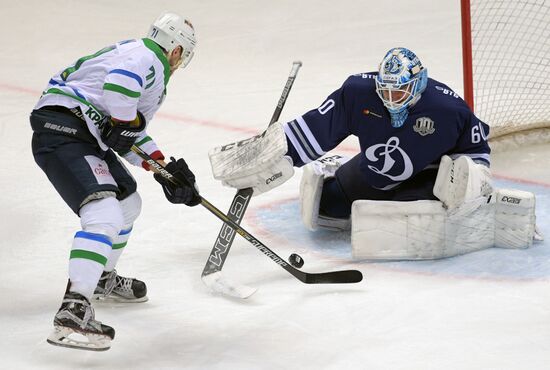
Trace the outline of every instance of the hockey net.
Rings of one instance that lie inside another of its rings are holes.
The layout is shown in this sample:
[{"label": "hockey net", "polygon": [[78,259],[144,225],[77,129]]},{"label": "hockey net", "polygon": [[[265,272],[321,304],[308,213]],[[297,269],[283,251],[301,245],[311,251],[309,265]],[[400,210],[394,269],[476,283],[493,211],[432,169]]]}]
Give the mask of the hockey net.
[{"label": "hockey net", "polygon": [[550,0],[461,0],[462,11],[463,54],[465,99],[477,116],[491,127],[490,139],[492,148],[498,150],[514,148],[527,144],[550,142]]}]

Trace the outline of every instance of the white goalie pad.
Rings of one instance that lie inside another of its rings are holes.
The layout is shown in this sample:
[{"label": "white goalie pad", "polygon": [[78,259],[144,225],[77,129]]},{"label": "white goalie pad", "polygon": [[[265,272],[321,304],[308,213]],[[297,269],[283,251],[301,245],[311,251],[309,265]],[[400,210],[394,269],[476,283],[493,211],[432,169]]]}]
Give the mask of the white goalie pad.
[{"label": "white goalie pad", "polygon": [[351,158],[338,155],[332,155],[312,162],[303,167],[303,173],[300,185],[300,204],[302,221],[307,228],[313,231],[318,229],[319,227],[334,230],[350,230],[350,219],[340,219],[319,215],[319,209],[324,180],[334,176],[337,169]]},{"label": "white goalie pad", "polygon": [[493,191],[490,171],[488,167],[476,163],[470,158],[466,156],[461,156],[454,160],[445,155],[441,159],[437,176],[433,191],[434,195],[441,201],[447,209],[452,210],[461,206],[465,203],[469,202],[480,197],[488,196]]},{"label": "white goalie pad", "polygon": [[275,123],[260,135],[241,141],[214,148],[209,153],[213,176],[227,186],[239,189],[250,187],[254,189],[254,195],[258,195],[282,184],[293,176],[294,170],[291,158],[286,156],[287,148],[286,136],[281,124]]},{"label": "white goalie pad", "polygon": [[354,201],[352,208],[352,229],[351,236],[353,259],[388,260],[413,260],[434,259],[455,256],[491,247],[510,248],[526,248],[532,245],[535,234],[535,194],[516,190],[500,189],[486,199],[486,203],[469,213],[463,212],[451,213],[444,208],[442,203],[438,201],[423,200],[410,202],[376,201],[364,200]]},{"label": "white goalie pad", "polygon": [[514,249],[523,248],[527,248],[532,245],[533,240],[542,240],[542,235],[537,233],[535,212],[536,200],[533,193],[523,191],[506,189],[500,189],[493,194],[496,207],[495,214],[495,246],[502,248],[510,248]]}]

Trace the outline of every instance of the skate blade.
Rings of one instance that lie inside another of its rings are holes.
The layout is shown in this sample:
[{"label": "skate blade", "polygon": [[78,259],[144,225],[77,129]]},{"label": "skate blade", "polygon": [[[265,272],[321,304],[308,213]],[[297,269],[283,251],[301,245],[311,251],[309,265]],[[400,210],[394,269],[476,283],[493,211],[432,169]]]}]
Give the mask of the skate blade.
[{"label": "skate blade", "polygon": [[106,297],[100,294],[94,294],[91,298],[99,302],[103,302],[107,303],[111,302],[122,303],[140,303],[148,301],[148,297],[146,296],[139,298],[132,299],[123,297],[121,296],[114,295],[110,295]]},{"label": "skate blade", "polygon": [[94,351],[105,351],[110,349],[111,339],[110,337],[106,335],[87,333],[75,330],[74,328],[62,327],[57,326],[47,339],[47,343],[57,346],[75,349]]}]

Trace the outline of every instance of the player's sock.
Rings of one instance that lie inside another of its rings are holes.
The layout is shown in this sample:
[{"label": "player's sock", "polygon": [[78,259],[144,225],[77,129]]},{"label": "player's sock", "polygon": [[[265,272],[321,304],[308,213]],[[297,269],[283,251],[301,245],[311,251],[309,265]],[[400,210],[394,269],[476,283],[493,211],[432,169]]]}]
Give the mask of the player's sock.
[{"label": "player's sock", "polygon": [[112,250],[105,266],[104,271],[113,271],[118,261],[126,246],[132,231],[132,226],[130,225],[121,230],[117,236],[113,239]]},{"label": "player's sock", "polygon": [[89,300],[92,296],[98,281],[104,269],[112,250],[112,241],[105,235],[83,231],[79,231],[75,235],[70,256],[69,266],[70,292],[81,294]]}]

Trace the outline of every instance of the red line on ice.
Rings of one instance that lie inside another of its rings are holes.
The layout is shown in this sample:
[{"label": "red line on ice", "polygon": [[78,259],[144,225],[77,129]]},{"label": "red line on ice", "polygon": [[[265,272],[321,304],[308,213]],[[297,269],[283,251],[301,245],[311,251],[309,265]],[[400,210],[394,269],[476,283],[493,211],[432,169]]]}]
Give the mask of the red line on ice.
[{"label": "red line on ice", "polygon": [[[159,112],[156,116],[160,118],[181,122],[185,124],[190,124],[215,128],[222,129],[227,131],[240,132],[248,134],[256,134],[261,131],[252,128],[242,127],[221,122],[196,118],[189,116],[178,114],[163,113]],[[4,83],[0,83],[0,89],[3,90],[16,92],[39,97],[41,92],[35,89]],[[526,184],[536,185],[546,187],[550,187],[550,183],[543,182],[511,177],[498,174],[493,174],[495,178]],[[355,154],[360,150],[356,147],[346,146],[343,145],[336,148],[336,151]]]}]

